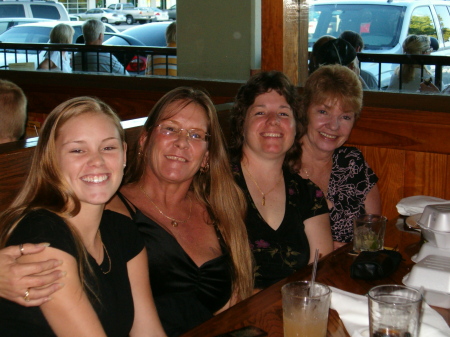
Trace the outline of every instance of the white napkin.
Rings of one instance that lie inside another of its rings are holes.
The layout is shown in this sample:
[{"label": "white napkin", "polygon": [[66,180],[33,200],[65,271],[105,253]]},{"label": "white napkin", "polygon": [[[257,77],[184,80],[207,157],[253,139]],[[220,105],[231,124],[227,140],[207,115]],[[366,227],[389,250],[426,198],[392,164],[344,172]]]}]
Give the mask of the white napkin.
[{"label": "white napkin", "polygon": [[[368,297],[351,293],[332,287],[330,287],[332,291],[331,302],[331,308],[337,311],[351,337],[370,337],[369,329],[368,308]],[[419,337],[446,337],[450,336],[450,329],[443,317],[428,305],[429,304],[424,303],[423,308],[424,308]]]},{"label": "white napkin", "polygon": [[408,216],[416,214],[423,213],[424,208],[428,205],[439,204],[446,204],[450,203],[450,200],[447,200],[429,196],[420,195],[414,196],[404,198],[400,200],[396,206],[398,211],[400,215]]}]

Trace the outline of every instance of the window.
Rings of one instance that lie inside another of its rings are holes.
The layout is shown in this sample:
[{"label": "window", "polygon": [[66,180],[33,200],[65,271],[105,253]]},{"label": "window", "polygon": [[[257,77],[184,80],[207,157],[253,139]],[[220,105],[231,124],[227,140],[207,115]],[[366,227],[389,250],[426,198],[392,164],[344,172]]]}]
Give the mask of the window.
[{"label": "window", "polygon": [[0,7],[0,17],[25,17],[25,13],[23,4],[2,4]]},{"label": "window", "polygon": [[33,17],[38,18],[42,18],[59,20],[61,17],[57,7],[56,6],[38,5],[30,4],[30,8],[33,14]]},{"label": "window", "polygon": [[312,47],[313,43],[323,35],[331,35],[337,37],[343,32],[347,30],[358,32],[363,38],[367,50],[386,50],[391,49],[397,45],[399,41],[404,14],[406,7],[402,6],[394,6],[372,5],[363,4],[323,5],[318,4],[310,7],[309,17],[308,40],[309,47]]},{"label": "window", "polygon": [[408,35],[416,34],[417,35],[426,35],[431,36],[437,38],[436,27],[429,6],[423,6],[415,9],[414,10],[411,16],[411,19],[409,27]]},{"label": "window", "polygon": [[439,19],[443,37],[444,45],[446,47],[450,47],[450,17],[449,10],[447,6],[435,6],[435,9]]}]

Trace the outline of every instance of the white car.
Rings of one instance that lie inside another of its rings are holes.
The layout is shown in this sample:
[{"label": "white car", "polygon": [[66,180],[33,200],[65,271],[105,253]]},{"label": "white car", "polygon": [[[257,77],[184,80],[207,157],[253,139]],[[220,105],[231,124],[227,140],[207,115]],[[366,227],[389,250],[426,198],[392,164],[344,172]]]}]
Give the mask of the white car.
[{"label": "white car", "polygon": [[155,17],[155,21],[168,21],[169,19],[169,15],[167,10],[162,10],[156,7],[138,7],[138,9],[149,10],[154,12]]},{"label": "white car", "polygon": [[[55,25],[62,23],[61,21],[48,21],[42,22],[19,25],[12,27],[0,35],[0,46],[2,42],[7,43],[48,43],[50,32]],[[0,52],[0,68],[6,68],[9,63],[34,62],[36,70],[38,63],[38,58],[36,52],[31,51],[26,54],[25,51],[18,50],[17,53],[10,51],[6,51],[6,65],[4,54]],[[84,23],[83,21],[65,21],[64,23],[72,26],[75,32],[72,43],[76,43],[77,38],[82,35],[82,27]],[[113,26],[105,22],[105,40],[109,39],[108,33],[120,34],[120,32]],[[43,60],[43,55],[39,55],[39,61]]]},{"label": "white car", "polygon": [[[414,34],[435,37],[439,42],[439,50],[431,55],[450,55],[450,2],[435,0],[411,0],[403,1],[395,0],[391,1],[381,0],[346,0],[320,1],[311,2],[309,9],[309,18],[310,22],[308,43],[310,48],[317,39],[324,35],[331,35],[338,37],[343,31],[350,30],[358,33],[362,36],[365,46],[364,52],[384,54],[402,54],[402,43],[408,35]],[[383,64],[381,74],[381,87],[386,87],[397,64]],[[378,77],[378,63],[362,63],[362,68]]]},{"label": "white car", "polygon": [[124,22],[126,22],[126,17],[122,14],[117,12],[110,9],[98,8],[94,8],[96,9],[91,9],[85,12],[86,13],[81,13],[77,14],[80,19],[80,20],[85,21],[91,19],[96,19],[101,21],[105,23],[109,23],[119,25]]}]

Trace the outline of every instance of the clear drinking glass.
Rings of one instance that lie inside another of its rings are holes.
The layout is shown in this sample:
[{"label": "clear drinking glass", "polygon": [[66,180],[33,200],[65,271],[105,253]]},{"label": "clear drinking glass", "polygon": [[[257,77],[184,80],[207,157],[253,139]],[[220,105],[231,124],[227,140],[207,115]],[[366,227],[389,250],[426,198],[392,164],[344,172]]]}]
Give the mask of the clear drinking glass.
[{"label": "clear drinking glass", "polygon": [[283,319],[284,333],[284,337],[326,337],[327,331],[329,307],[330,307],[331,291],[328,286],[320,283],[314,282],[314,288],[311,289],[311,281],[298,281],[284,285],[281,290],[282,294]]},{"label": "clear drinking glass", "polygon": [[387,218],[385,216],[373,214],[365,214],[354,219],[353,230],[353,249],[355,252],[368,251],[377,251],[383,249]]},{"label": "clear drinking glass", "polygon": [[422,295],[418,290],[402,285],[381,285],[373,288],[368,292],[369,302],[369,315],[370,337],[419,337],[419,326],[422,303]]}]

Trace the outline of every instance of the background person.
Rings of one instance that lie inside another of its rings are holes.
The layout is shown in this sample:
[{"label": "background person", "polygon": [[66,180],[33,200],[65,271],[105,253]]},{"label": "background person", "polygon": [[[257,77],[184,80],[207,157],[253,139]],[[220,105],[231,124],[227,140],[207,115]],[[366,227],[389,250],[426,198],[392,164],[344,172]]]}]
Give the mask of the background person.
[{"label": "background person", "polygon": [[[390,80],[390,83],[387,89],[389,91],[398,91],[400,87],[400,80],[402,84],[402,91],[413,92],[419,91],[421,82],[425,80],[433,82],[433,74],[429,71],[427,67],[415,64],[403,64],[401,74],[400,71],[400,67],[397,67]],[[419,55],[429,55],[433,49],[431,46],[431,42],[429,37],[424,35],[409,35],[404,41],[402,45],[404,54]]]},{"label": "background person", "polygon": [[[126,159],[124,133],[118,118],[106,104],[88,97],[79,97],[62,103],[51,112],[45,121],[26,182],[11,206],[0,215],[0,247],[23,242],[47,242],[52,245],[39,253],[20,256],[19,262],[33,262],[51,259],[62,260],[67,271],[65,286],[53,295],[53,299],[44,303],[39,307],[27,308],[6,300],[0,300],[0,324],[3,336],[66,336],[70,335],[85,336],[164,336],[152,299],[149,283],[145,252],[142,240],[132,223],[125,216],[112,212],[104,211],[104,205],[115,193],[121,182]],[[22,299],[29,302],[31,289],[27,289]]]},{"label": "background person", "polygon": [[[38,69],[43,70],[57,70],[62,71],[67,73],[71,73],[72,71],[71,53],[64,51],[51,51],[45,53],[44,60],[39,64]],[[74,29],[69,25],[61,23],[57,25],[51,30],[50,35],[50,43],[71,44],[73,39]]]},{"label": "background person", "polygon": [[284,278],[313,261],[316,247],[322,256],[330,253],[333,249],[327,205],[322,193],[317,186],[308,180],[302,179],[294,172],[289,170],[288,163],[295,160],[299,153],[299,139],[303,131],[302,126],[296,123],[299,109],[299,102],[297,89],[282,72],[261,72],[248,80],[246,84],[240,88],[231,112],[231,149],[235,179],[246,195],[248,206],[246,220],[246,225],[251,247],[256,262],[255,289],[262,289]]},{"label": "background person", "polygon": [[314,42],[310,56],[308,64],[308,69],[309,75],[313,73],[316,69],[318,69],[320,65],[318,61],[318,51],[320,47],[328,41],[336,39],[334,36],[330,35],[324,35]]},{"label": "background person", "polygon": [[303,178],[312,180],[324,192],[330,211],[330,221],[335,249],[353,240],[353,218],[365,213],[381,214],[381,204],[379,192],[377,185],[378,178],[365,161],[363,155],[357,148],[344,146],[360,113],[363,94],[361,83],[355,73],[346,67],[339,65],[329,65],[321,67],[308,77],[303,92],[300,119],[301,123],[307,126],[306,134],[300,140],[302,152],[298,162],[295,168]]},{"label": "background person", "polygon": [[[177,76],[177,56],[171,55],[149,55],[147,58],[147,67],[145,75]],[[165,37],[166,39],[167,47],[176,48],[176,22],[172,22],[171,24],[167,26]]]},{"label": "background person", "polygon": [[[129,74],[115,56],[109,53],[101,52],[77,52],[74,57],[74,62],[73,69],[77,71],[102,72],[112,73],[122,75],[129,75]],[[85,45],[91,46],[102,45],[104,38],[105,26],[100,20],[90,19],[83,24],[83,34]]]},{"label": "background person", "polygon": [[225,142],[213,103],[204,91],[186,87],[180,87],[169,92],[160,99],[150,112],[137,144],[136,157],[131,162],[125,178],[125,184],[109,205],[109,209],[125,214],[133,219],[144,239],[147,249],[152,289],[159,316],[168,336],[177,336],[212,317],[216,313],[249,296],[253,288],[252,269],[252,260],[243,219],[245,214],[245,200],[238,186],[234,183],[225,146]]},{"label": "background person", "polygon": [[25,136],[25,131],[27,120],[27,114],[26,110],[27,104],[27,99],[21,88],[12,82],[0,79],[0,144],[19,140]]},{"label": "background person", "polygon": [[369,88],[360,75],[359,61],[358,61],[356,52],[352,45],[345,40],[341,38],[336,38],[338,39],[333,39],[326,42],[317,50],[317,61],[320,66],[337,64],[345,66],[352,70],[358,77],[364,90]]},{"label": "background person", "polygon": [[[361,35],[353,31],[345,31],[341,33],[340,37],[350,43],[357,53],[361,53],[364,48],[364,43]],[[360,68],[360,75],[366,85],[367,85],[368,89],[374,90],[378,90],[378,82],[375,76],[368,72]],[[359,66],[359,59],[358,64]]]}]

